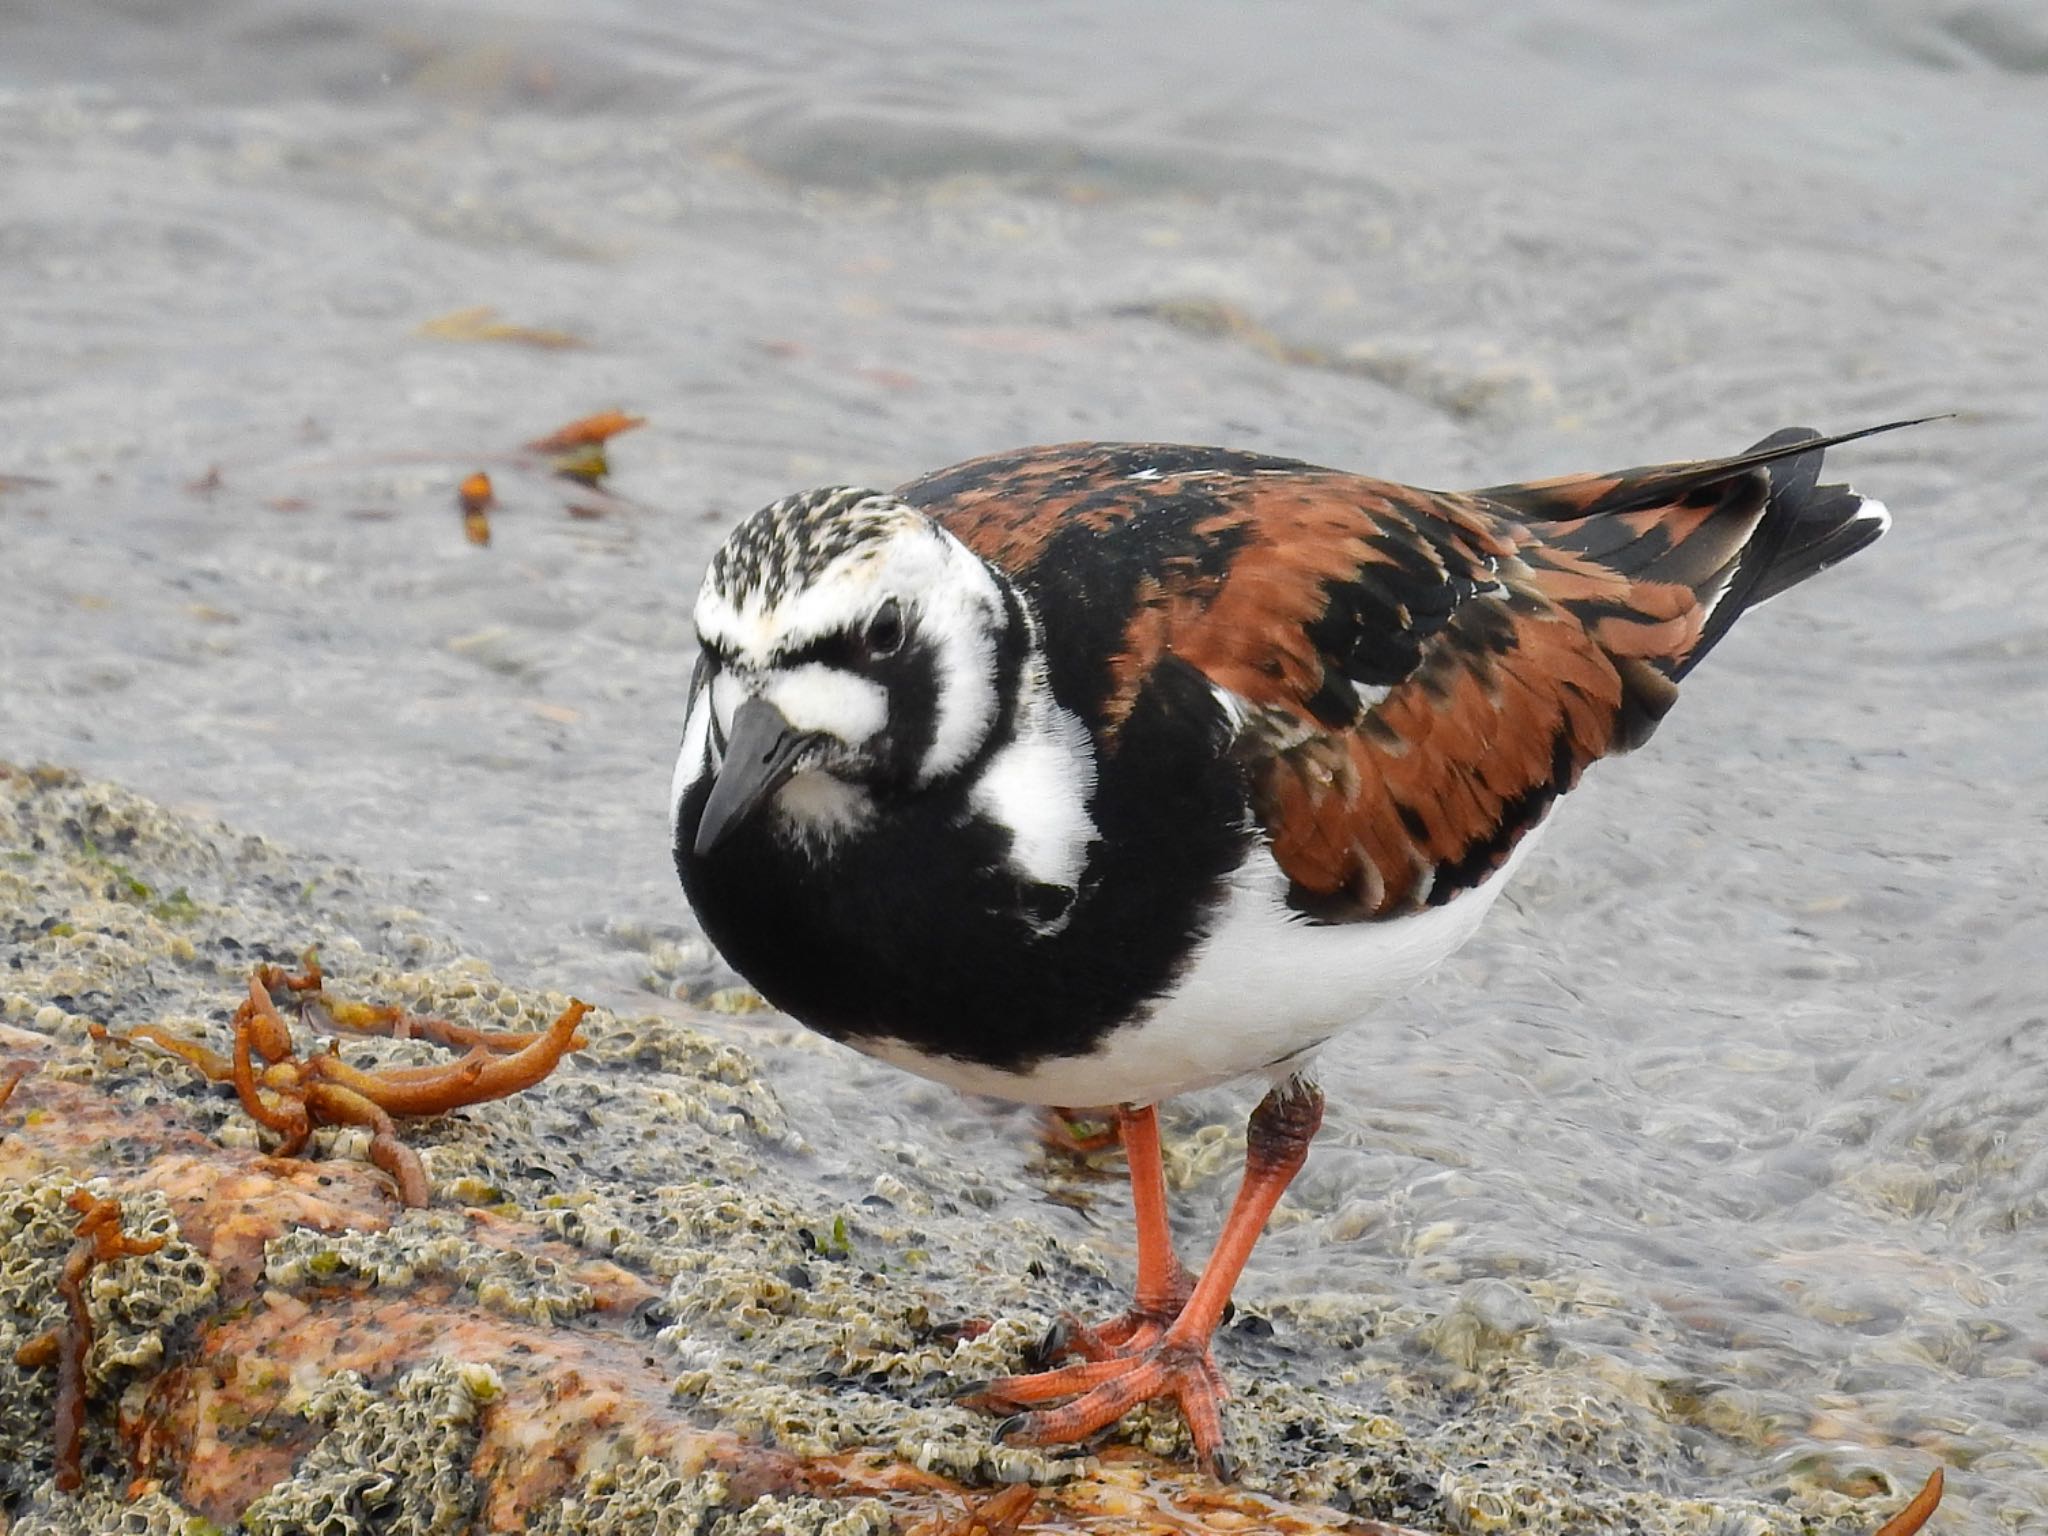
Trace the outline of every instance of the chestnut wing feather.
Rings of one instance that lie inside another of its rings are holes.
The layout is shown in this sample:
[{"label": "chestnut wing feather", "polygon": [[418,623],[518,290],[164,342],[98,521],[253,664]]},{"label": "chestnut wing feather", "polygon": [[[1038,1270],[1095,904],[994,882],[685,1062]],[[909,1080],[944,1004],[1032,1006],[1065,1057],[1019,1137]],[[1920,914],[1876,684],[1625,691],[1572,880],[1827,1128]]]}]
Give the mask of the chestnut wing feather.
[{"label": "chestnut wing feather", "polygon": [[[1252,802],[1299,910],[1326,921],[1387,918],[1445,901],[1487,877],[1593,760],[1644,741],[1663,713],[1768,499],[1770,475],[1742,461],[1558,481],[1473,495],[1434,493],[1259,455],[1152,445],[1087,444],[1029,450],[970,462],[914,482],[900,492],[1027,589],[1044,617],[1055,686],[1082,710],[1106,755],[1153,672],[1178,661],[1202,673],[1239,726],[1232,749],[1243,764]],[[1625,482],[1656,474],[1655,494],[1629,494]]]}]

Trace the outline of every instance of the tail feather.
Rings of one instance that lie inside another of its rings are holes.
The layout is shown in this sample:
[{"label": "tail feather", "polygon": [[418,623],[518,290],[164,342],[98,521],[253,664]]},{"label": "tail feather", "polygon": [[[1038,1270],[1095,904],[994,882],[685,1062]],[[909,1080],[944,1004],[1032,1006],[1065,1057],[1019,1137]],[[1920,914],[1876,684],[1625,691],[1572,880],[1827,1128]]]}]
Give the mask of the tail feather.
[{"label": "tail feather", "polygon": [[1698,642],[1676,667],[1673,676],[1680,679],[1703,659],[1741,614],[1866,548],[1887,530],[1890,518],[1882,503],[1862,496],[1845,484],[1819,485],[1825,447],[1837,441],[1808,428],[1786,428],[1762,440],[1736,461],[1767,466],[1768,490],[1762,516],[1734,556],[1724,587],[1714,597]]},{"label": "tail feather", "polygon": [[1531,562],[1563,573],[1538,582],[1577,594],[1583,585],[1571,573],[1590,564],[1626,578],[1633,596],[1619,603],[1574,596],[1563,600],[1591,625],[1635,611],[1636,622],[1653,613],[1671,621],[1655,635],[1633,633],[1631,659],[1674,683],[1699,663],[1743,612],[1852,555],[1879,537],[1890,522],[1883,506],[1840,484],[1818,484],[1826,448],[1920,422],[1900,421],[1833,436],[1798,427],[1783,429],[1731,457],[1495,487],[1475,493],[1494,509],[1529,524],[1538,536]]}]

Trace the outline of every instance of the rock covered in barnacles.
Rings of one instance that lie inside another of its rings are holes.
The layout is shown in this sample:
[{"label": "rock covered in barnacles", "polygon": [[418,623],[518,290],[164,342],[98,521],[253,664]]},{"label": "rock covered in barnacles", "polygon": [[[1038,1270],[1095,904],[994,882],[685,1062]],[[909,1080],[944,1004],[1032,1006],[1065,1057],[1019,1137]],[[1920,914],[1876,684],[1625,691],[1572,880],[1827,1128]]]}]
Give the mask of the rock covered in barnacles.
[{"label": "rock covered in barnacles", "polygon": [[599,1470],[528,1525],[529,1536],[704,1536],[730,1501],[729,1482],[719,1471],[683,1473],[660,1458],[645,1457]]},{"label": "rock covered in barnacles", "polygon": [[[50,1472],[53,1461],[52,1421],[57,1373],[16,1364],[16,1349],[43,1334],[69,1326],[57,1284],[75,1241],[77,1214],[67,1202],[79,1183],[56,1174],[0,1187],[0,1503],[10,1502]],[[90,1271],[83,1288],[91,1320],[92,1344],[86,1358],[89,1450],[92,1446],[93,1404],[106,1405],[129,1381],[156,1368],[165,1358],[169,1340],[182,1326],[208,1311],[218,1291],[218,1276],[199,1252],[179,1237],[164,1196],[150,1191],[124,1200],[123,1229],[133,1237],[169,1239],[157,1252],[118,1260]],[[105,1194],[105,1181],[94,1181],[94,1192]]]},{"label": "rock covered in barnacles", "polygon": [[313,1285],[364,1284],[403,1288],[433,1278],[453,1282],[491,1311],[544,1324],[578,1317],[598,1306],[597,1292],[555,1257],[478,1243],[469,1236],[468,1224],[458,1212],[414,1211],[384,1230],[328,1234],[309,1227],[297,1227],[271,1240],[265,1251],[265,1277],[270,1284],[286,1291]]},{"label": "rock covered in barnacles", "polygon": [[253,1536],[358,1536],[391,1531],[437,1536],[469,1529],[481,1495],[469,1471],[482,1408],[498,1394],[499,1380],[489,1367],[441,1359],[409,1372],[391,1390],[372,1392],[353,1371],[330,1378],[302,1404],[302,1413],[327,1425],[328,1432],[301,1461],[291,1477],[255,1501],[243,1514],[242,1527]]},{"label": "rock covered in barnacles", "polygon": [[[884,1492],[907,1530],[958,1495],[897,1480],[819,1501],[811,1456],[838,1472],[856,1450],[902,1479],[905,1462],[979,1487],[1016,1478],[1044,1484],[1044,1519],[1081,1525],[1131,1515],[1177,1531],[1175,1468],[995,1444],[989,1419],[952,1402],[963,1381],[1021,1369],[1057,1306],[1102,1316],[1128,1301],[1129,1255],[1095,1253],[1080,1223],[935,1139],[874,1123],[830,1146],[815,1119],[788,1115],[741,1048],[679,1016],[590,1019],[588,1048],[526,1094],[407,1126],[435,1189],[432,1210],[400,1213],[374,1172],[257,1157],[236,1102],[153,1048],[95,1043],[89,1026],[159,1025],[226,1051],[225,1019],[255,962],[291,964],[312,944],[341,989],[488,1029],[544,1027],[562,1001],[506,985],[365,876],[166,812],[110,786],[0,768],[0,1044],[40,1063],[0,1119],[0,1205],[48,1184],[30,1259],[47,1286],[71,1240],[61,1196],[78,1169],[107,1171],[138,1232],[158,1225],[148,1179],[239,1292],[201,1303],[204,1327],[157,1327],[183,1382],[152,1376],[148,1412],[189,1415],[156,1443],[166,1487],[222,1525],[244,1512],[274,1531],[388,1515],[570,1533],[880,1530],[866,1491]],[[1218,1353],[1237,1394],[1225,1410],[1244,1479],[1237,1490],[1192,1489],[1246,1528],[1339,1531],[1350,1512],[1430,1530],[1527,1528],[1652,1536],[1867,1536],[1883,1515],[1772,1462],[1770,1428],[1732,1386],[1652,1380],[1627,1357],[1568,1351],[1560,1317],[1619,1304],[1567,1275],[1491,1278],[1429,1305],[1363,1267],[1318,1292],[1272,1296],[1256,1271]],[[155,1494],[122,1509],[128,1469],[102,1461],[77,1503],[47,1493],[48,1415],[19,1406],[47,1382],[10,1373],[11,1349],[0,1351],[0,1470],[26,1469],[0,1496],[17,1532],[166,1528],[175,1506]],[[1185,1108],[1168,1117],[1168,1158],[1212,1223],[1239,1154],[1238,1131]],[[1111,1438],[1172,1456],[1186,1443],[1172,1412],[1146,1408]],[[488,1363],[505,1394],[488,1415],[458,1390],[437,1354]],[[420,1041],[347,1041],[348,1057],[397,1066],[446,1059]],[[309,1424],[286,1393],[333,1370],[338,1353],[357,1366]],[[140,1333],[103,1296],[110,1360],[129,1359]],[[798,1477],[761,1505],[754,1473],[790,1463]],[[235,1375],[249,1413],[238,1425],[214,1410]],[[174,1274],[178,1244],[118,1275]],[[1697,1491],[1742,1486],[1744,1464],[1773,1502]],[[1122,1191],[1101,1188],[1108,1232],[1119,1228]],[[0,1236],[0,1292],[18,1273]],[[1671,1323],[1631,1313],[1631,1338]]]},{"label": "rock covered in barnacles", "polygon": [[30,1496],[23,1516],[10,1527],[9,1536],[213,1536],[219,1529],[180,1505],[160,1490],[150,1489],[131,1499],[93,1486],[75,1495],[60,1495],[47,1483]]},{"label": "rock covered in barnacles", "polygon": [[991,1443],[987,1418],[952,1403],[958,1384],[1011,1370],[1051,1321],[1042,1315],[1010,1315],[976,1332],[949,1327],[935,1309],[944,1303],[916,1274],[926,1263],[913,1229],[867,1211],[809,1212],[768,1196],[694,1184],[660,1190],[649,1216],[668,1244],[666,1312],[674,1321],[659,1336],[684,1368],[675,1389],[711,1420],[805,1457],[883,1443],[916,1466],[951,1476],[1001,1481],[1057,1479],[1078,1470],[1086,1458],[1065,1449],[1007,1447]]},{"label": "rock covered in barnacles", "polygon": [[718,1471],[683,1472],[659,1458],[644,1457],[622,1465],[604,1468],[528,1525],[529,1536],[886,1536],[895,1528],[887,1507],[873,1498],[840,1501],[801,1496],[762,1495],[750,1502],[736,1503],[729,1477]]},{"label": "rock covered in barnacles", "polygon": [[805,1497],[764,1496],[742,1510],[723,1516],[713,1525],[707,1536],[889,1536],[895,1527],[886,1507],[876,1499],[837,1501]]}]

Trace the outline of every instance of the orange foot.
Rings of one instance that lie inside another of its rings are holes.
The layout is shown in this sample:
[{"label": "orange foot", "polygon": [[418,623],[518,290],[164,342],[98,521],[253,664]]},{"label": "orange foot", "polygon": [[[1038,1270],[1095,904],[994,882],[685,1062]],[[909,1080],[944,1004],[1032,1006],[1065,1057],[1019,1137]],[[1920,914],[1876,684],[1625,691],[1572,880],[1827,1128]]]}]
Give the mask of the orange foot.
[{"label": "orange foot", "polygon": [[[1189,1340],[1168,1329],[1148,1343],[1111,1356],[1053,1370],[996,1379],[981,1388],[970,1401],[993,1409],[1026,1409],[1000,1424],[996,1434],[1013,1443],[1041,1445],[1081,1441],[1110,1426],[1139,1404],[1162,1398],[1173,1399],[1190,1430],[1198,1465],[1221,1480],[1231,1476],[1224,1456],[1220,1404],[1229,1394],[1205,1339]],[[1032,1407],[1065,1398],[1073,1399],[1055,1406]]]},{"label": "orange foot", "polygon": [[1220,1406],[1228,1392],[1210,1351],[1211,1338],[1229,1310],[1231,1292],[1273,1207],[1301,1165],[1322,1116],[1322,1096],[1311,1083],[1296,1077],[1266,1095],[1249,1124],[1246,1173],[1209,1263],[1193,1286],[1171,1250],[1154,1115],[1148,1107],[1122,1107],[1121,1126],[1130,1157],[1139,1236],[1138,1304],[1120,1318],[1094,1328],[1063,1322],[1039,1349],[1042,1359],[1075,1352],[1090,1357],[1080,1364],[999,1379],[970,1390],[965,1401],[996,1410],[1023,1409],[998,1427],[998,1437],[1029,1444],[1076,1442],[1093,1436],[1142,1403],[1170,1397],[1187,1423],[1201,1468],[1222,1480],[1232,1475],[1224,1454]]},{"label": "orange foot", "polygon": [[1049,1366],[1070,1356],[1094,1363],[1136,1356],[1160,1342],[1191,1298],[1194,1279],[1169,1255],[1170,1269],[1157,1285],[1157,1295],[1142,1295],[1126,1312],[1097,1324],[1086,1324],[1071,1314],[1062,1314],[1038,1345],[1031,1363]]},{"label": "orange foot", "polygon": [[1070,1314],[1063,1314],[1038,1345],[1031,1363],[1049,1366],[1072,1356],[1094,1363],[1133,1356],[1161,1339],[1179,1310],[1164,1314],[1137,1305],[1118,1316],[1098,1324],[1086,1324]]}]

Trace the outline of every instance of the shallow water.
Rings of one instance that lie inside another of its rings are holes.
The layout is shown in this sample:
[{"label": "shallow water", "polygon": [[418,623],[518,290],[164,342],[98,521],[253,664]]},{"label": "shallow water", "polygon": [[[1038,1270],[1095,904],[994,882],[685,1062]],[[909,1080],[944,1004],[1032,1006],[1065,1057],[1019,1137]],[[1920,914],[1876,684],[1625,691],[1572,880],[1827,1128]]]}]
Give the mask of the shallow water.
[{"label": "shallow water", "polygon": [[[1792,420],[1834,429],[1942,409],[1959,419],[1840,451],[1833,462],[1899,515],[1886,543],[1739,628],[1644,755],[1595,772],[1480,938],[1430,989],[1329,1052],[1330,1129],[1244,1287],[1251,1301],[1362,1289],[1438,1306],[1490,1276],[1528,1291],[1560,1347],[1615,1359],[1702,1423],[1702,1484],[1754,1490],[1953,1462],[1976,1528],[2048,1529],[2048,916],[2048,522],[2048,322],[2048,29],[2028,4],[1706,4],[1678,19],[1580,0],[1396,14],[1323,0],[1255,11],[1216,0],[985,12],[907,5],[550,5],[193,3],[176,17],[30,0],[0,15],[0,472],[0,756],[50,758],[382,870],[516,977],[636,1004],[717,985],[667,868],[664,796],[692,651],[687,609],[707,552],[740,515],[784,490],[826,481],[893,482],[980,450],[1078,436],[1224,441],[1434,484],[1468,484],[1734,449]],[[1017,1174],[1014,1199],[1040,1199],[1025,1118],[959,1100],[766,1023],[744,1030],[800,1113],[845,1129],[899,1122]],[[614,404],[651,418],[616,444],[608,516],[570,519],[561,487],[504,457],[521,439]],[[572,351],[429,339],[421,323],[474,305],[583,339]],[[489,551],[463,542],[452,483],[486,466],[504,498]],[[1214,1228],[1228,1159],[1179,1196],[1185,1230]],[[1174,1124],[1234,1121],[1248,1095],[1192,1100]],[[1113,1187],[1090,1220],[1121,1242]]]}]

